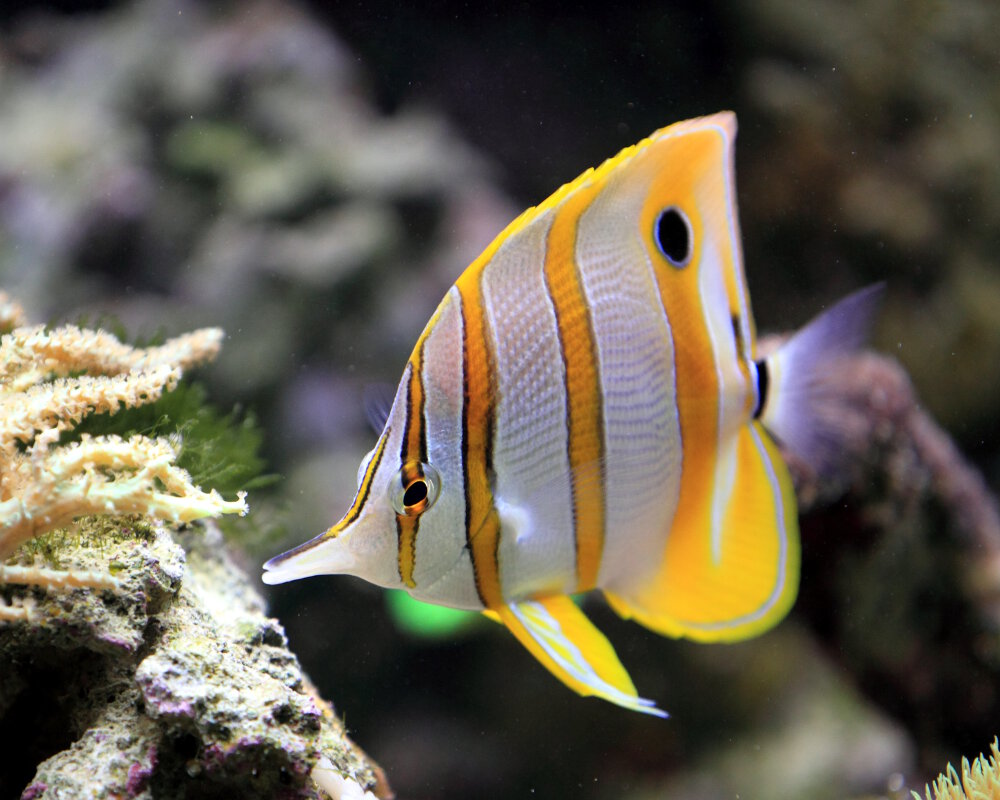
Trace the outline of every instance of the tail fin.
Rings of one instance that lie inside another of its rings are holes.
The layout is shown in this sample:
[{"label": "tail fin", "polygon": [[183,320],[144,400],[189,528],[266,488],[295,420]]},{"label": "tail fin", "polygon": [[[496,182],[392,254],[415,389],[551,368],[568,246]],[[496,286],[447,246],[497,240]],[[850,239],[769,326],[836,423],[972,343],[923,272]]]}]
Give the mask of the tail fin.
[{"label": "tail fin", "polygon": [[757,416],[778,441],[821,476],[836,468],[839,455],[837,428],[837,399],[840,393],[834,366],[838,359],[863,345],[868,336],[873,318],[884,291],[885,283],[878,283],[853,293],[814,319],[757,365],[762,394]]}]

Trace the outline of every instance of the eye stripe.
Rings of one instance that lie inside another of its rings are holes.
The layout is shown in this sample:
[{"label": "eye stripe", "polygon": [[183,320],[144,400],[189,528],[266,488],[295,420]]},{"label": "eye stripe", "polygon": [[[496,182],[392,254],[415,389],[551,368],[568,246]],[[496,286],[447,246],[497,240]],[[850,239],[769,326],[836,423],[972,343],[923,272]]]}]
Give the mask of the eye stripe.
[{"label": "eye stripe", "polygon": [[[405,472],[407,482],[422,475],[421,464],[427,463],[427,452],[425,410],[425,398],[422,379],[423,359],[426,336],[422,336],[410,360],[410,369],[405,407],[405,420],[399,458]],[[419,529],[419,516],[397,516],[397,564],[401,581],[409,588],[416,588],[414,576],[416,556],[416,542]]]},{"label": "eye stripe", "polygon": [[397,557],[399,576],[404,585],[410,588],[416,588],[414,577],[416,554],[416,543],[419,524],[419,517],[396,514],[397,542],[398,553]]},{"label": "eye stripe", "polygon": [[[420,464],[426,462],[426,444],[423,411],[424,399],[421,375],[423,347],[426,340],[422,338],[411,359],[405,407],[405,419],[399,459],[405,472],[413,471],[413,475],[407,475],[407,480],[422,474]],[[416,557],[416,542],[419,529],[419,516],[396,516],[397,539],[397,567],[401,582],[409,588],[416,588],[414,576]]]}]

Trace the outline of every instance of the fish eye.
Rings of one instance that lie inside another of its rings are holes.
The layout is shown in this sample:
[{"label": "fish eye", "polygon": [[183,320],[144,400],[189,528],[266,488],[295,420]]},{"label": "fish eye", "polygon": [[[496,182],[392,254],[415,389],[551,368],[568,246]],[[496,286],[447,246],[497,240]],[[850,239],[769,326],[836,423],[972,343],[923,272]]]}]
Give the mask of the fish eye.
[{"label": "fish eye", "polygon": [[411,482],[404,492],[403,499],[403,505],[407,510],[421,508],[425,505],[428,497],[427,481],[423,478],[418,478]]},{"label": "fish eye", "polygon": [[390,488],[390,494],[394,510],[401,516],[418,516],[431,507],[437,498],[440,490],[440,477],[436,470],[428,464],[414,462],[404,465],[399,471]]},{"label": "fish eye", "polygon": [[671,265],[677,268],[683,268],[688,264],[693,252],[693,236],[690,223],[683,211],[676,207],[669,207],[660,213],[655,223],[654,230],[654,238],[660,251]]}]

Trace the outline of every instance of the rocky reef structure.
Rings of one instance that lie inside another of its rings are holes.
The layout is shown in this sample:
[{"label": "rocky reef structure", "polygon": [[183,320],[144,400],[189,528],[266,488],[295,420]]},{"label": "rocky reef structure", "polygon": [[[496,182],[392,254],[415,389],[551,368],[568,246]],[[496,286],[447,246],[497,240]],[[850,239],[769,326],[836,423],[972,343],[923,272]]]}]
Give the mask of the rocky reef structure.
[{"label": "rocky reef structure", "polygon": [[82,588],[35,586],[30,589],[0,585],[2,593],[29,591],[34,601],[30,616],[0,624],[0,658],[6,666],[0,680],[0,734],[7,743],[0,783],[0,796],[60,800],[104,796],[126,798],[191,798],[229,795],[250,798],[336,798],[389,796],[375,766],[351,743],[329,705],[318,696],[288,647],[281,626],[265,614],[263,600],[227,554],[220,531],[209,523],[178,531],[137,517],[129,519],[89,518],[50,543],[70,572],[113,573],[114,585]]},{"label": "rocky reef structure", "polygon": [[101,796],[132,798],[209,796],[224,790],[241,797],[361,797],[377,783],[375,769],[347,739],[331,707],[318,696],[289,650],[281,627],[264,614],[264,601],[226,554],[220,531],[213,527],[181,528],[196,519],[248,511],[243,492],[229,502],[214,490],[202,491],[176,462],[180,441],[143,436],[87,435],[66,444],[59,439],[89,415],[149,404],[175,388],[184,369],[216,356],[223,335],[219,329],[205,329],[149,348],[128,347],[106,331],[69,327],[24,326],[19,306],[2,296],[4,334],[0,342],[0,613],[0,737],[8,744],[0,776],[0,796],[65,800]]},{"label": "rocky reef structure", "polygon": [[932,718],[938,730],[970,746],[996,736],[1000,699],[995,689],[1000,667],[1000,509],[986,482],[919,402],[907,373],[894,359],[868,352],[849,359],[829,377],[842,388],[842,403],[835,411],[847,467],[838,480],[818,480],[800,465],[793,465],[803,515],[803,597],[799,609],[862,688],[912,730],[921,732]]}]

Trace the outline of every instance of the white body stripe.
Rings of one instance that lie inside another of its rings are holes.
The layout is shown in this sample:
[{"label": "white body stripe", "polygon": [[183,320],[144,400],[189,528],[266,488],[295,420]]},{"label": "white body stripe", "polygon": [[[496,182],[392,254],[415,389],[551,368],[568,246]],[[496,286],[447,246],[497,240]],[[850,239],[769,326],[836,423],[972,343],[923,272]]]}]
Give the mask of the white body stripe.
[{"label": "white body stripe", "polygon": [[660,562],[664,540],[678,502],[681,466],[681,441],[675,391],[674,350],[670,326],[658,295],[653,270],[638,221],[648,187],[637,181],[627,193],[605,190],[581,216],[575,251],[593,322],[602,387],[605,436],[606,525],[604,550],[598,584],[610,588],[622,581],[632,582]]},{"label": "white body stripe", "polygon": [[[737,210],[738,205],[735,185],[734,162],[730,156],[722,159],[723,178],[726,198],[724,203],[725,215],[734,264],[736,268],[734,277],[737,290],[740,336],[745,351],[738,355],[751,363],[756,354],[752,352],[754,341],[752,328],[753,317],[749,300],[749,293],[743,266],[742,240]],[[724,140],[726,153],[732,153],[734,131],[722,126],[712,126]],[[751,390],[756,391],[755,384]]]},{"label": "white body stripe", "polygon": [[565,378],[554,309],[545,287],[542,268],[552,212],[533,221],[510,246],[501,246],[485,269],[482,280],[485,309],[492,334],[496,368],[497,396],[493,462],[496,479],[494,497],[501,517],[500,572],[504,597],[515,601],[540,590],[562,593],[573,591],[575,579],[575,552],[567,444]]},{"label": "white body stripe", "polygon": [[705,325],[712,345],[712,356],[718,383],[718,429],[716,445],[717,454],[711,501],[711,540],[713,557],[717,564],[721,557],[724,518],[736,477],[736,432],[746,421],[744,405],[748,389],[738,359],[743,355],[738,353],[724,280],[723,265],[715,243],[709,237],[704,240],[702,259],[699,268],[699,281]]},{"label": "white body stripe", "polygon": [[788,527],[780,484],[772,463],[765,446],[760,436],[760,432],[755,425],[750,425],[750,432],[755,446],[766,468],[768,480],[772,495],[776,502],[776,526],[779,538],[779,547],[776,583],[766,603],[751,615],[751,619],[757,619],[765,615],[780,599],[785,589],[788,557],[789,541]]},{"label": "white body stripe", "polygon": [[411,594],[462,608],[479,609],[481,605],[476,589],[471,560],[466,546],[465,519],[465,494],[462,488],[462,403],[463,393],[461,320],[458,291],[453,287],[442,302],[435,323],[424,344],[422,381],[425,398],[425,418],[428,461],[438,470],[444,484],[438,500],[420,519],[421,528],[434,525],[434,536],[417,534],[414,578],[417,587]]},{"label": "white body stripe", "polygon": [[769,487],[777,503],[776,514],[776,524],[779,540],[777,567],[777,580],[768,598],[761,606],[744,616],[715,623],[704,623],[687,620],[683,622],[691,628],[706,631],[724,630],[739,625],[749,624],[766,616],[781,599],[786,588],[789,545],[788,527],[779,481],[757,427],[752,424],[749,429],[755,447],[766,469]]}]

